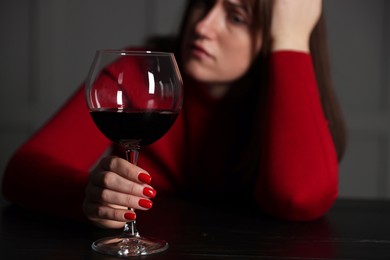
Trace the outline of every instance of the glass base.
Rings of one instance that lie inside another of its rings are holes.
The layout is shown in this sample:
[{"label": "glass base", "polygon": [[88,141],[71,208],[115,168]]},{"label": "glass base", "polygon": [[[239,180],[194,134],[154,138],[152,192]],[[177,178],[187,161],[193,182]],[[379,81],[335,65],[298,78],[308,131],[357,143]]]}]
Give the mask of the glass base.
[{"label": "glass base", "polygon": [[153,238],[136,236],[132,237],[124,236],[117,237],[111,237],[103,238],[94,242],[92,245],[92,249],[100,253],[121,257],[146,255],[158,253],[164,251],[168,248],[168,244],[166,241]]}]

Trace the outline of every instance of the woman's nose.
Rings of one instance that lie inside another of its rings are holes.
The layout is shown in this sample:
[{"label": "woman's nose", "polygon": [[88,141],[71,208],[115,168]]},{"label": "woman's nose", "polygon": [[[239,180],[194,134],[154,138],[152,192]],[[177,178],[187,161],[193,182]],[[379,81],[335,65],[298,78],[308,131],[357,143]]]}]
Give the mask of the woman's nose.
[{"label": "woman's nose", "polygon": [[219,6],[217,5],[212,8],[202,17],[199,20],[196,24],[195,29],[196,34],[197,34],[202,37],[207,38],[213,38],[217,34],[219,30],[222,25],[221,23],[222,19],[222,14]]}]

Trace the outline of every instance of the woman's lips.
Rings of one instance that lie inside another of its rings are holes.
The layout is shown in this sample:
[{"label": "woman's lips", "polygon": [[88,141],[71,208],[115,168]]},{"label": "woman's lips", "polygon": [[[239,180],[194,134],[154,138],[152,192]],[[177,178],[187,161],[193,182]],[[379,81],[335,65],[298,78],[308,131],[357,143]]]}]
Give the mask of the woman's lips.
[{"label": "woman's lips", "polygon": [[198,44],[192,44],[190,47],[190,48],[192,55],[198,58],[203,58],[201,59],[208,58],[212,58],[212,55],[202,46]]}]

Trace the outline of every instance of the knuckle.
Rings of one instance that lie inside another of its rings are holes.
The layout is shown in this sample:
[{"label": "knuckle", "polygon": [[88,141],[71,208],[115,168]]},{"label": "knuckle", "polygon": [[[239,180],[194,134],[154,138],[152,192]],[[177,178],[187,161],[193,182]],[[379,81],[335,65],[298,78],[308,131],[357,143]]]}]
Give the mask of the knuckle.
[{"label": "knuckle", "polygon": [[131,172],[127,169],[126,168],[125,175],[126,180],[127,179],[131,179]]},{"label": "knuckle", "polygon": [[103,175],[101,182],[101,183],[103,186],[104,187],[108,187],[112,184],[112,180],[113,180],[115,174],[111,172],[107,172],[107,173]]},{"label": "knuckle", "polygon": [[116,158],[114,157],[108,157],[107,164],[107,170],[111,170],[115,168],[116,162]]},{"label": "knuckle", "polygon": [[122,221],[124,220],[124,215],[122,211],[123,210],[114,210],[112,218],[113,220]]},{"label": "knuckle", "polygon": [[110,197],[110,191],[107,189],[103,189],[100,194],[100,200],[106,202],[108,202]]},{"label": "knuckle", "polygon": [[106,212],[105,207],[104,207],[101,205],[100,205],[96,207],[96,215],[100,218],[106,218],[107,213]]},{"label": "knuckle", "polygon": [[125,178],[131,180],[132,178],[133,173],[131,167],[126,167],[124,171]]},{"label": "knuckle", "polygon": [[134,196],[130,195],[129,195],[127,196],[126,197],[126,205],[129,207],[134,207],[134,200],[135,202]]},{"label": "knuckle", "polygon": [[129,194],[136,194],[136,185],[133,183],[129,185]]}]

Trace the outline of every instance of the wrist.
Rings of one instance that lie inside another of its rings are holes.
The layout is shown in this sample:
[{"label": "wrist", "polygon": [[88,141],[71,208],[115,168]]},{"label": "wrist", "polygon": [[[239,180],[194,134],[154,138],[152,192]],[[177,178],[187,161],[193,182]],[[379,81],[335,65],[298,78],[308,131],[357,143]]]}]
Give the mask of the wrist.
[{"label": "wrist", "polygon": [[272,45],[272,51],[276,51],[289,50],[303,52],[309,53],[310,51],[309,44],[309,40],[304,37],[294,37],[296,38],[290,37],[280,37],[278,38],[274,38]]}]

